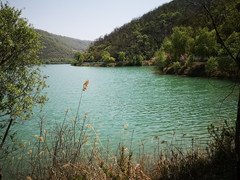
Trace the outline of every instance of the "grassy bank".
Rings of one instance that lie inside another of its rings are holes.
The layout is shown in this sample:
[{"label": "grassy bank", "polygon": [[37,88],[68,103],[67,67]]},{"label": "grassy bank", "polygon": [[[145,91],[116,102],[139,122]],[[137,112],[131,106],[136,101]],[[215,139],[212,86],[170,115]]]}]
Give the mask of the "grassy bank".
[{"label": "grassy bank", "polygon": [[[156,146],[151,154],[144,151],[144,144],[139,152],[133,152],[131,146],[126,146],[120,143],[117,150],[113,151],[107,146],[103,146],[101,139],[98,135],[97,131],[90,125],[87,119],[87,113],[83,119],[72,120],[71,124],[66,123],[67,118],[60,124],[56,126],[56,130],[49,132],[43,129],[43,125],[41,120],[39,135],[35,135],[34,140],[27,142],[23,142],[21,147],[16,155],[9,155],[6,159],[3,165],[6,169],[4,175],[8,177],[15,177],[15,179],[109,179],[234,179],[235,172],[234,135],[234,128],[229,125],[225,122],[219,129],[213,126],[209,127],[209,134],[211,140],[205,149],[197,145],[193,139],[192,146],[187,149],[178,146],[173,143],[169,144],[163,141],[159,141],[156,136]],[[129,139],[130,143],[133,140]]]}]

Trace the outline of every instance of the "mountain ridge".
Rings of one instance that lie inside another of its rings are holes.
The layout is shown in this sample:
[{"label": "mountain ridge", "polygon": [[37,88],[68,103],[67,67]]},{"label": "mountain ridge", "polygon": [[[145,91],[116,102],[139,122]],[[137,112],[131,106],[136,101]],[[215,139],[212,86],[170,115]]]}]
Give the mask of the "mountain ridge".
[{"label": "mountain ridge", "polygon": [[[114,57],[117,61],[120,52],[125,52],[129,60],[133,59],[140,54],[144,59],[151,59],[156,51],[160,48],[163,41],[165,37],[169,37],[172,33],[172,28],[181,24],[192,24],[189,22],[194,21],[194,17],[187,17],[183,15],[191,11],[187,7],[188,4],[186,0],[174,0],[164,4],[144,14],[140,17],[136,18],[120,27],[116,28],[110,33],[104,36],[97,39],[90,47],[88,51],[89,57],[94,57],[94,61],[101,61],[103,52],[108,51],[112,57]],[[129,64],[136,64],[134,61]]]},{"label": "mountain ridge", "polygon": [[74,53],[78,51],[83,52],[85,52],[89,46],[92,42],[93,41],[86,40],[82,40],[65,36],[59,35],[54,34],[43,30],[37,29],[34,30],[41,35],[41,39],[43,47],[39,56],[43,63],[70,63],[74,58]]}]

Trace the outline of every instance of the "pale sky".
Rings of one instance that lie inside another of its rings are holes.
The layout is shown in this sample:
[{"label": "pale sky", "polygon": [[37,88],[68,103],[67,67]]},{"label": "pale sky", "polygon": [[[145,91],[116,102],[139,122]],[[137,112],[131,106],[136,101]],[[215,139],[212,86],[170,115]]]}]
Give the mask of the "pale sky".
[{"label": "pale sky", "polygon": [[[51,33],[83,40],[94,40],[100,37],[110,33],[117,27],[120,27],[124,24],[130,22],[133,18],[137,18],[163,4],[172,1],[170,0],[8,0],[11,7],[13,6],[18,9],[22,9],[22,17],[28,18],[28,20],[33,26],[35,28],[47,31]],[[6,0],[2,0],[2,2],[6,2]]]}]

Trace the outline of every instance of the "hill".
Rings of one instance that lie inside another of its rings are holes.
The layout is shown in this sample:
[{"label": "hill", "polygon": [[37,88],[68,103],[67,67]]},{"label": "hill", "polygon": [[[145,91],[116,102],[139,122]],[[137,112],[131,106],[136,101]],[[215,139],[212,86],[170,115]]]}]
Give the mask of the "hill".
[{"label": "hill", "polygon": [[81,40],[67,37],[53,34],[42,30],[36,29],[35,31],[41,35],[43,37],[41,38],[44,47],[41,52],[40,59],[42,59],[43,63],[69,63],[73,60],[74,52],[78,51],[83,52],[88,48],[91,42],[92,41]]},{"label": "hill", "polygon": [[134,56],[142,55],[145,59],[150,59],[154,56],[155,51],[159,49],[163,40],[166,36],[170,36],[172,32],[172,28],[179,25],[182,23],[188,24],[193,18],[189,15],[187,21],[184,14],[188,13],[187,2],[184,0],[175,0],[171,2],[166,4],[165,4],[142,16],[143,17],[133,19],[131,22],[127,23],[121,27],[115,29],[114,31],[95,41],[93,45],[88,49],[89,57],[93,56],[95,61],[101,60],[102,58],[103,51],[108,51],[111,57],[113,57],[118,61],[119,52],[124,52],[126,56],[129,60],[138,59]]},{"label": "hill", "polygon": [[[187,75],[193,68],[199,71],[189,74],[196,76],[203,76],[232,77],[237,76],[239,68],[235,68],[240,64],[240,51],[239,47],[240,41],[240,26],[239,22],[240,12],[240,0],[203,0],[199,1],[185,0],[174,0],[169,3],[163,5],[146,14],[139,18],[135,18],[130,22],[118,28],[95,41],[84,54],[85,61],[102,62],[104,66],[113,64],[122,65],[142,65],[144,60],[152,60],[155,64],[157,68],[165,73]],[[75,62],[76,65],[81,65],[81,62]]]}]

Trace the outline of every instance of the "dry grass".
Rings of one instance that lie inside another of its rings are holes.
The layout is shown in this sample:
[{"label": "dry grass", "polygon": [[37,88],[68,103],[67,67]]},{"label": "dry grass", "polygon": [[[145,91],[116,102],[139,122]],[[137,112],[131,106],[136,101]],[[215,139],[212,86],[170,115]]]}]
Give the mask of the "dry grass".
[{"label": "dry grass", "polygon": [[[35,136],[35,140],[30,143],[23,143],[22,151],[9,167],[9,169],[14,169],[14,176],[20,179],[97,179],[101,180],[106,179],[157,179],[229,179],[234,178],[234,151],[233,146],[228,145],[233,143],[231,130],[216,130],[212,127],[213,138],[219,136],[219,140],[214,140],[205,151],[194,147],[187,151],[176,147],[172,144],[161,148],[159,152],[153,155],[149,155],[143,152],[137,157],[123,145],[119,145],[118,151],[114,154],[104,148],[94,129],[91,125],[86,124],[86,119],[82,121],[81,131],[74,136],[73,131],[74,127],[74,123],[70,126],[59,126],[55,132],[48,133],[44,129],[39,136]],[[91,139],[87,133],[88,131],[92,131],[95,135]],[[225,137],[223,137],[223,131],[225,131]],[[76,136],[78,140],[73,141]]]}]

